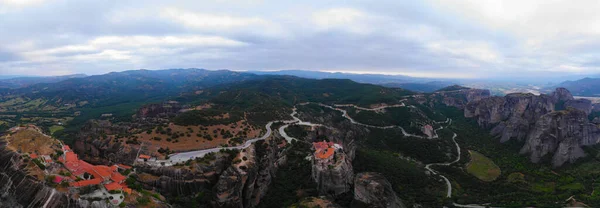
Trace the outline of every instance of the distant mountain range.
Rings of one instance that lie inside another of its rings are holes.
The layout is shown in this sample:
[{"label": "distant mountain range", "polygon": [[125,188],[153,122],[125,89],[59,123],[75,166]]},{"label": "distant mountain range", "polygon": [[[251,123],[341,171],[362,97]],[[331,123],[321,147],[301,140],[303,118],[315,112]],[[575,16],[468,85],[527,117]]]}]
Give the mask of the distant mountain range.
[{"label": "distant mountain range", "polygon": [[[57,89],[61,86],[61,82],[74,78],[89,78],[87,79],[80,79],[81,83],[98,84],[98,78],[109,76],[129,76],[133,80],[135,76],[138,76],[141,85],[144,79],[156,79],[162,81],[158,83],[169,84],[163,87],[171,89],[186,86],[193,86],[194,79],[214,79],[216,75],[218,78],[202,83],[209,83],[209,86],[226,83],[236,80],[239,81],[248,79],[251,77],[260,77],[264,75],[286,75],[312,79],[346,79],[361,83],[374,84],[392,88],[400,88],[417,92],[433,92],[444,87],[457,84],[477,88],[487,89],[491,90],[493,95],[502,95],[514,92],[530,92],[536,94],[553,91],[556,87],[564,87],[568,89],[576,96],[600,96],[600,78],[585,78],[573,81],[566,81],[559,84],[555,84],[549,83],[536,85],[518,82],[491,80],[480,79],[476,80],[462,79],[447,79],[419,78],[401,75],[369,74],[359,74],[335,72],[328,72],[301,70],[259,71],[237,72],[225,70],[216,71],[200,69],[189,69],[192,71],[183,71],[183,69],[170,69],[166,70],[136,70],[121,72],[115,72],[102,75],[88,76],[81,74],[77,74],[61,76],[37,77],[5,76],[0,76],[0,89],[12,89],[32,87],[38,84],[49,84],[60,83],[56,86],[50,86],[49,90],[53,88]],[[222,76],[230,76],[228,75],[245,76],[239,80],[235,78],[230,79]],[[207,87],[207,85],[195,86],[198,88]],[[201,74],[199,70],[203,70]]]},{"label": "distant mountain range", "polygon": [[456,84],[454,83],[456,82],[438,81],[430,81],[432,82],[420,83],[391,83],[383,84],[383,86],[393,88],[400,88],[409,90],[417,92],[423,92],[427,93],[429,92],[433,92],[448,86]]},{"label": "distant mountain range", "polygon": [[566,81],[561,83],[557,86],[555,87],[563,87],[569,90],[573,95],[580,96],[590,96],[595,97],[600,96],[600,78],[591,78],[587,77],[589,78],[585,78],[573,81]]},{"label": "distant mountain range", "polygon": [[16,76],[0,76],[0,88],[19,88],[41,83],[55,83],[69,79],[74,78],[79,78],[88,76],[83,74],[71,74],[73,75],[55,76],[38,77]]},{"label": "distant mountain range", "polygon": [[307,71],[308,70],[283,70],[279,71],[250,71],[248,72],[260,75],[288,75],[313,79],[348,79],[356,82],[381,85],[386,87],[397,88],[401,88],[417,92],[431,92],[444,87],[458,83],[458,80],[444,79],[420,78],[401,75],[371,74],[359,74],[335,72]]},{"label": "distant mountain range", "polygon": [[319,79],[349,79],[357,82],[366,83],[378,84],[387,83],[402,83],[420,81],[418,80],[425,81],[430,79],[410,77],[411,76],[396,75],[374,74],[355,74],[351,73],[331,72],[312,71],[302,70],[282,70],[280,71],[248,71],[251,73],[261,75],[288,75],[300,77],[304,78]]}]

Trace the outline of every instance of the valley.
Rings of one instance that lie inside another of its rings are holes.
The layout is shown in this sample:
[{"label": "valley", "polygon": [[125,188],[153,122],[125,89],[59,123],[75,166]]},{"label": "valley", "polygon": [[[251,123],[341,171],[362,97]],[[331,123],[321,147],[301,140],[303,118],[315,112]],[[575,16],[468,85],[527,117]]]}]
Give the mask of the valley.
[{"label": "valley", "polygon": [[[3,136],[1,157],[13,157],[36,152],[45,156],[57,152],[53,148],[68,144],[81,160],[92,165],[112,167],[121,165],[133,167],[124,180],[135,196],[125,195],[122,206],[189,207],[291,207],[314,203],[343,207],[380,206],[393,203],[395,207],[453,207],[567,206],[573,204],[594,206],[600,203],[594,189],[600,186],[594,181],[600,170],[596,169],[600,132],[592,121],[596,118],[594,103],[574,98],[567,89],[560,88],[549,94],[536,95],[524,93],[515,93],[500,97],[485,90],[454,86],[443,88],[430,93],[418,93],[400,89],[333,79],[316,80],[285,76],[262,76],[232,73],[238,77],[229,80],[222,71],[214,75],[222,80],[217,84],[187,85],[155,92],[156,88],[134,96],[157,79],[171,82],[204,83],[194,77],[203,70],[167,70],[154,73],[149,71],[117,73],[91,78],[93,83],[103,83],[80,88],[85,96],[69,97],[70,88],[81,86],[77,80],[61,81],[54,85],[66,87],[51,92],[41,84],[16,89],[8,94],[2,94],[0,126],[3,131],[12,128],[33,128],[57,143],[36,143],[36,148],[27,145],[31,135],[11,136],[14,132]],[[36,164],[27,164],[29,171],[21,172],[17,169],[5,168],[2,172],[38,178],[45,196],[36,201],[68,201],[81,199],[80,189],[44,183],[47,173],[36,169]],[[26,190],[12,177],[0,177],[5,183],[2,190]],[[33,198],[8,195],[6,201],[26,204]],[[4,167],[16,167],[25,163],[22,156],[17,160],[8,160]],[[84,207],[93,200],[86,202],[69,202],[75,207]],[[146,77],[148,82],[133,82],[135,76]],[[376,187],[364,186],[372,181],[381,185]],[[99,89],[113,89],[105,92],[91,92]],[[61,207],[53,203],[48,202],[47,207]],[[581,129],[566,131],[556,130],[577,128]],[[124,101],[122,95],[132,95]],[[91,187],[89,193],[100,190]],[[123,82],[111,82],[112,78]]]}]

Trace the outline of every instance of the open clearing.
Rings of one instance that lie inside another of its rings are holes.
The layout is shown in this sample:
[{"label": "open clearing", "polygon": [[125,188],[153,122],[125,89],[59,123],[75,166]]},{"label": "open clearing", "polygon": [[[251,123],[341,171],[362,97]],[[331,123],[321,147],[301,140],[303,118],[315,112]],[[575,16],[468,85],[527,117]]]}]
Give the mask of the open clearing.
[{"label": "open clearing", "polygon": [[471,161],[467,165],[467,172],[473,175],[479,179],[486,182],[493,181],[500,176],[501,172],[500,168],[491,160],[485,156],[475,151],[469,150],[469,153],[471,157]]},{"label": "open clearing", "polygon": [[63,130],[64,130],[64,127],[63,126],[53,125],[55,126],[51,126],[49,129],[51,133],[52,136],[56,131]]}]

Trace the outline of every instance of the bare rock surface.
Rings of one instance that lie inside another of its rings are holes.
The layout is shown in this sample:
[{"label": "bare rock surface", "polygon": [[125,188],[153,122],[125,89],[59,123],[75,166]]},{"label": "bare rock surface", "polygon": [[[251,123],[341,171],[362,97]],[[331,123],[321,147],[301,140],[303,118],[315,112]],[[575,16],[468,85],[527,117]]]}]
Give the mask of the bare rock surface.
[{"label": "bare rock surface", "polygon": [[389,182],[382,174],[374,172],[366,172],[362,173],[358,173],[354,180],[354,196],[353,207],[360,207],[383,208],[404,208],[406,207],[400,198],[396,194],[392,188],[391,184]]}]

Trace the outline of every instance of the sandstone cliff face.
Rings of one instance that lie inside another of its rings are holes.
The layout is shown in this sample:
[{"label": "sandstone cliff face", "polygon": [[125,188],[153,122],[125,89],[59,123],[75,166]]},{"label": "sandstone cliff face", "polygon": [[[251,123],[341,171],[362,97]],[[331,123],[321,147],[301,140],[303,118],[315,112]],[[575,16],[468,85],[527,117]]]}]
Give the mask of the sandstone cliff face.
[{"label": "sandstone cliff face", "polygon": [[[138,173],[150,174],[154,177],[139,177],[138,180],[144,184],[147,189],[156,189],[163,195],[167,197],[193,197],[200,192],[208,193],[212,193],[210,203],[205,206],[210,207],[254,207],[258,205],[261,199],[266,193],[270,184],[274,177],[279,166],[285,162],[285,155],[281,148],[277,145],[277,141],[282,139],[278,138],[263,142],[257,142],[236,155],[238,162],[232,162],[230,157],[226,155],[217,155],[215,159],[208,164],[200,163],[193,164],[191,169],[174,167],[159,167],[145,166],[137,167]],[[243,160],[244,156],[247,160]]]},{"label": "sandstone cliff face", "polygon": [[[552,155],[552,164],[555,168],[567,162],[571,163],[585,155],[582,146],[598,144],[600,140],[597,126],[588,121],[587,115],[592,111],[592,105],[589,100],[579,99],[574,99],[570,92],[563,88],[559,88],[549,95],[538,95],[519,93],[510,94],[503,97],[492,97],[469,103],[464,110],[464,116],[475,118],[480,126],[491,129],[491,133],[499,137],[501,142],[505,142],[511,139],[515,139],[526,142],[521,151],[522,154],[529,154],[532,162],[539,162],[541,158],[547,155]],[[566,108],[568,110],[554,111],[558,108]]]},{"label": "sandstone cliff face", "polygon": [[461,109],[465,107],[469,102],[476,102],[482,99],[490,97],[491,94],[489,90],[479,89],[460,89],[462,90],[450,91],[442,91],[433,93],[430,97],[431,98],[441,97],[442,101],[445,105],[450,106],[456,107]]},{"label": "sandstone cliff face", "polygon": [[343,151],[339,150],[329,159],[318,159],[313,156],[312,177],[318,185],[318,190],[321,195],[326,195],[337,196],[350,190],[353,183],[353,177],[354,175],[351,160]]},{"label": "sandstone cliff face", "polygon": [[260,199],[266,194],[269,186],[274,177],[279,166],[285,162],[285,158],[277,145],[275,141],[271,140],[264,143],[258,142],[252,145],[244,152],[240,153],[242,158],[244,156],[249,159],[228,167],[219,177],[217,182],[213,188],[215,195],[211,205],[214,207],[255,207],[260,203]]},{"label": "sandstone cliff face", "polygon": [[551,97],[556,101],[562,101],[573,100],[574,98],[570,92],[565,88],[561,88],[556,88],[555,91],[550,94]]},{"label": "sandstone cliff face", "polygon": [[557,168],[567,162],[574,163],[576,159],[586,156],[581,146],[593,145],[600,142],[600,129],[596,125],[589,123],[586,112],[575,109],[569,109],[565,111],[559,111],[547,114],[543,116],[537,121],[535,126],[528,136],[524,147],[522,148],[521,153],[525,154],[529,154],[532,162],[537,162],[543,157],[549,154],[552,155],[552,165]]},{"label": "sandstone cliff face", "polygon": [[592,110],[593,112],[597,112],[600,111],[600,103],[595,103],[593,104],[592,105]]},{"label": "sandstone cliff face", "polygon": [[398,198],[396,194],[393,190],[391,185],[383,175],[379,173],[371,172],[367,172],[363,173],[358,173],[354,180],[354,196],[353,207],[360,207],[383,208],[404,208],[406,207],[399,197]]},{"label": "sandstone cliff face", "polygon": [[146,189],[155,189],[163,195],[167,197],[184,197],[193,196],[201,191],[210,190],[218,176],[215,172],[220,173],[222,172],[222,166],[217,166],[210,170],[214,172],[206,174],[194,172],[190,170],[171,167],[161,167],[141,166],[136,168],[138,173],[142,173],[149,174],[157,177],[138,177],[138,181],[142,183]]},{"label": "sandstone cliff face", "polygon": [[566,100],[564,104],[565,108],[571,107],[582,111],[586,113],[586,115],[591,113],[593,108],[592,103],[590,100],[584,99],[573,99],[571,100]]},{"label": "sandstone cliff face", "polygon": [[121,143],[111,143],[111,139],[106,139],[104,135],[117,134],[125,134],[129,132],[129,128],[136,128],[138,124],[127,123],[119,125],[116,125],[106,120],[90,120],[79,130],[78,137],[73,147],[74,151],[77,152],[80,158],[95,164],[110,164],[114,163],[133,164],[136,158],[138,150],[128,145],[124,145]]},{"label": "sandstone cliff face", "polygon": [[552,96],[544,95],[537,96],[529,93],[514,93],[509,94],[504,97],[493,97],[469,103],[466,107],[464,113],[465,117],[476,117],[479,125],[485,128],[492,128],[492,134],[499,136],[502,143],[514,138],[520,141],[525,139],[531,128],[539,117],[555,110],[555,100]]},{"label": "sandstone cliff face", "polygon": [[0,165],[0,208],[38,207],[58,208],[59,207],[85,207],[88,201],[80,201],[74,200],[39,181],[25,173],[20,166],[23,165],[17,153],[5,149],[7,143],[2,139],[0,139]]}]

